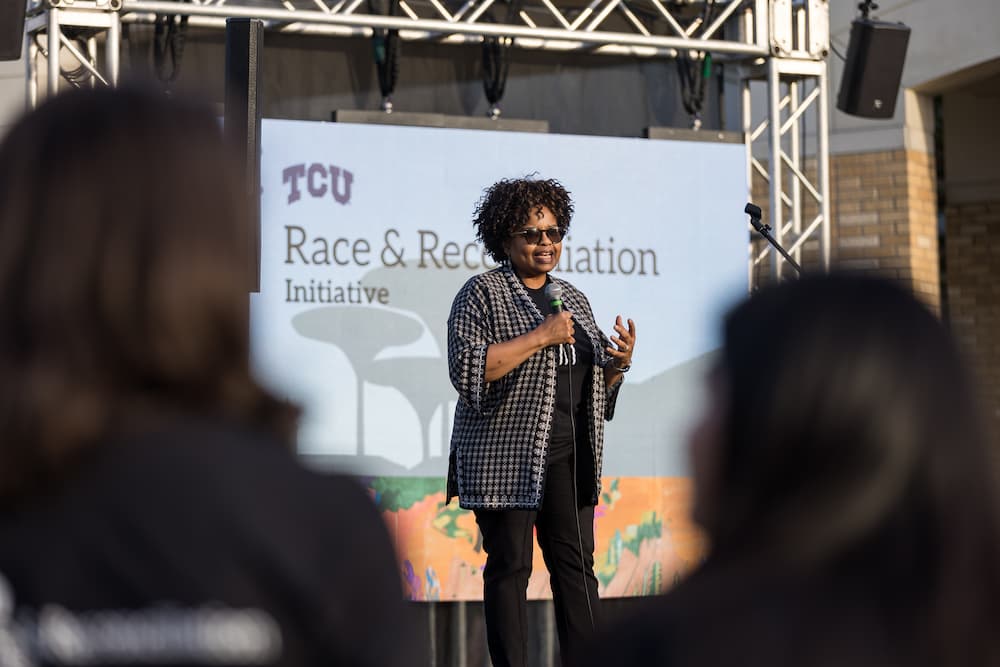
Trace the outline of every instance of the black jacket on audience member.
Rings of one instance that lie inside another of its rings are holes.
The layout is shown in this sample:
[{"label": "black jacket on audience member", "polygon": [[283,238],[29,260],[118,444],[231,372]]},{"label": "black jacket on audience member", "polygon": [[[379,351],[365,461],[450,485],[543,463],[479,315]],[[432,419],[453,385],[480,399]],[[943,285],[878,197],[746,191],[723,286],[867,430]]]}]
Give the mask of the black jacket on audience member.
[{"label": "black jacket on audience member", "polygon": [[[14,600],[14,618],[0,620],[22,630],[56,608],[92,630],[108,619],[126,620],[126,635],[138,644],[117,647],[149,657],[159,651],[165,665],[175,661],[178,637],[185,621],[227,618],[212,611],[250,612],[280,632],[280,657],[266,633],[240,637],[238,627],[230,638],[273,657],[263,664],[388,666],[410,664],[421,655],[416,629],[402,596],[393,549],[372,502],[353,480],[305,470],[286,447],[260,434],[218,422],[188,422],[139,436],[127,437],[94,449],[67,482],[51,493],[35,495],[0,513],[0,571]],[[212,641],[225,642],[224,626],[207,626]],[[91,632],[88,641],[107,641]],[[249,664],[252,660],[235,659],[229,664]],[[203,649],[188,646],[195,656]]]}]

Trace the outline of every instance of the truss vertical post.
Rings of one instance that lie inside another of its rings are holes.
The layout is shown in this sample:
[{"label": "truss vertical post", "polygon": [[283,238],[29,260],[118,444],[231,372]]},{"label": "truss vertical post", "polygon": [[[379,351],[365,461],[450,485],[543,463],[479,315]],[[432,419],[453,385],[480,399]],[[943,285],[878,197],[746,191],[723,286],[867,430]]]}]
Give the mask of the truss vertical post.
[{"label": "truss vertical post", "polygon": [[106,67],[108,76],[107,77],[112,86],[117,86],[119,81],[120,73],[121,29],[121,17],[120,13],[116,11],[111,11],[109,15],[110,22],[106,40],[105,49]]},{"label": "truss vertical post", "polygon": [[755,0],[755,8],[754,13],[756,38],[757,44],[762,44],[769,45],[771,41],[770,22],[771,11],[770,6],[774,0]]},{"label": "truss vertical post", "polygon": [[47,40],[48,44],[47,63],[47,93],[51,96],[57,94],[61,75],[59,57],[61,46],[60,40],[61,30],[59,19],[60,10],[51,6],[48,9],[48,23]]},{"label": "truss vertical post", "polygon": [[[753,201],[753,179],[754,167],[753,144],[753,125],[751,80],[745,77],[740,83],[741,87],[741,105],[742,129],[744,137],[747,202]],[[755,263],[753,241],[748,241],[748,287],[752,287],[754,282],[753,278]]]},{"label": "truss vertical post", "polygon": [[37,106],[38,96],[38,63],[39,49],[34,38],[30,33],[25,33],[25,39],[26,43],[25,56],[26,80],[27,88],[26,93],[26,100],[27,108],[31,109]]},{"label": "truss vertical post", "polygon": [[[800,92],[805,90],[805,83],[794,79],[788,83],[789,105],[792,121],[791,126],[788,131],[789,137],[789,159],[795,169],[802,170],[801,126],[798,111],[800,107]],[[802,187],[800,179],[792,177],[790,181],[792,202],[790,207],[792,231],[796,236],[802,233]],[[796,262],[801,265],[801,245],[791,253]]]},{"label": "truss vertical post", "polygon": [[817,141],[818,145],[817,166],[817,173],[822,199],[820,203],[820,214],[823,218],[824,222],[820,236],[820,256],[823,269],[828,270],[830,265],[831,253],[831,223],[829,133],[828,65],[824,60],[820,65],[820,73],[818,78],[819,94],[819,105],[817,109]]},{"label": "truss vertical post", "polygon": [[[768,112],[768,130],[769,162],[768,169],[770,214],[773,238],[780,244],[784,245],[782,170],[781,159],[782,155],[781,134],[781,79],[780,64],[778,58],[769,58],[767,64]],[[783,261],[778,253],[771,253],[771,264],[772,274],[777,281],[783,277]]]},{"label": "truss vertical post", "polygon": [[[829,270],[831,236],[829,160],[829,101],[826,60],[829,48],[828,0],[810,0],[806,4],[795,0],[769,0],[770,55],[744,67],[744,129],[748,146],[748,181],[759,175],[767,181],[769,193],[769,221],[774,239],[800,264],[807,241],[818,246],[820,270]],[[751,287],[757,264],[770,259],[771,279],[780,280],[787,275],[786,261],[768,245],[750,258]],[[752,80],[766,81],[767,92],[766,115],[763,121],[754,121],[753,109],[759,114],[762,104],[753,105],[749,92]],[[767,133],[767,151],[754,150],[754,142]],[[810,173],[813,158],[816,163],[815,175]]]}]

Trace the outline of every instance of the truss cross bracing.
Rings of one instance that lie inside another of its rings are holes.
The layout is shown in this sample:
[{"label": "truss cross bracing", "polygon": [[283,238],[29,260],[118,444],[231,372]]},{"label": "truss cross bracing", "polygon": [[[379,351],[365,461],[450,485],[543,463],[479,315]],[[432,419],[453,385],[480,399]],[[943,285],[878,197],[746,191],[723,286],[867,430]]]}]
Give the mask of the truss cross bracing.
[{"label": "truss cross bracing", "polygon": [[[769,194],[768,205],[774,237],[801,266],[803,249],[808,241],[815,241],[819,263],[825,270],[830,265],[829,145],[827,68],[824,61],[771,58],[749,72],[765,82],[767,94],[766,115],[756,124],[751,86],[755,76],[745,76],[742,81],[743,130],[746,144],[748,184],[752,184],[755,175],[767,182]],[[748,269],[750,285],[754,284],[757,265],[770,257],[771,276],[779,280],[785,275],[787,262],[771,247],[765,244],[758,253],[751,244]],[[766,153],[756,151],[755,147],[762,135],[767,137]]]},{"label": "truss cross bracing", "polygon": [[[571,0],[557,3],[553,0],[398,0],[398,10],[390,15],[374,12],[368,0],[102,0],[30,0],[25,30],[28,101],[35,106],[41,93],[54,94],[61,84],[115,85],[118,81],[122,23],[151,23],[163,15],[187,16],[189,26],[224,28],[227,17],[260,18],[268,31],[345,36],[370,36],[377,29],[397,29],[401,38],[450,44],[477,42],[488,36],[508,37],[515,48],[660,58],[711,53],[715,59],[742,64],[744,137],[747,148],[748,194],[754,173],[762,174],[769,184],[771,221],[778,242],[788,243],[796,259],[808,239],[817,238],[823,267],[829,266],[828,98],[826,57],[829,47],[828,0]],[[768,114],[755,126],[751,81],[760,79],[766,84]],[[815,152],[806,154],[806,111],[815,111]],[[770,253],[774,275],[781,276],[784,259],[768,251],[750,259],[751,268]],[[807,155],[817,162],[816,177],[808,178],[804,166]],[[753,146],[766,135],[766,167]],[[803,212],[811,199],[818,213],[806,221]],[[67,71],[62,65],[68,61],[79,64]],[[787,188],[781,174],[789,173]]]}]

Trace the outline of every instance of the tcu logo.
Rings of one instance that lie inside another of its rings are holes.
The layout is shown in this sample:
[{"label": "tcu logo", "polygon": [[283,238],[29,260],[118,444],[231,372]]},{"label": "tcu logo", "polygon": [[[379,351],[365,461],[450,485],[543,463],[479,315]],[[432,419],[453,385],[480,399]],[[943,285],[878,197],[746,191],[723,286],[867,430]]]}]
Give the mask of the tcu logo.
[{"label": "tcu logo", "polygon": [[327,166],[320,163],[313,163],[307,166],[303,163],[286,167],[283,171],[283,183],[290,185],[286,202],[290,204],[301,199],[302,194],[300,182],[304,180],[306,189],[313,198],[321,198],[330,195],[340,204],[345,205],[350,201],[353,175],[350,171],[334,166]]}]

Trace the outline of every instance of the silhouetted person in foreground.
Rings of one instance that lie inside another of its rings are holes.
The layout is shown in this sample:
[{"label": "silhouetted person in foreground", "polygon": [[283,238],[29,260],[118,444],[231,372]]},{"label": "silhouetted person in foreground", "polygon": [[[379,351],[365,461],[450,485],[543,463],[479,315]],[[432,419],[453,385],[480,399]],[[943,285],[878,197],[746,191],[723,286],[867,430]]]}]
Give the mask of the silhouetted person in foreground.
[{"label": "silhouetted person in foreground", "polygon": [[814,277],[761,291],[727,315],[721,361],[708,379],[709,405],[690,438],[695,492],[693,515],[711,541],[707,560],[686,580],[607,635],[592,654],[593,665],[772,666],[983,666],[1000,664],[1000,545],[996,490],[970,387],[951,339],[938,320],[909,294],[890,283],[856,277]]},{"label": "silhouetted person in foreground", "polygon": [[161,664],[410,665],[418,648],[400,588],[393,551],[380,518],[363,490],[350,480],[308,472],[297,463],[292,442],[298,411],[269,394],[250,376],[248,320],[247,199],[223,144],[218,121],[207,109],[139,90],[71,92],[46,102],[12,128],[0,148],[0,638],[3,664]]}]

